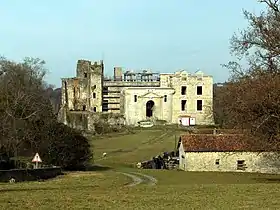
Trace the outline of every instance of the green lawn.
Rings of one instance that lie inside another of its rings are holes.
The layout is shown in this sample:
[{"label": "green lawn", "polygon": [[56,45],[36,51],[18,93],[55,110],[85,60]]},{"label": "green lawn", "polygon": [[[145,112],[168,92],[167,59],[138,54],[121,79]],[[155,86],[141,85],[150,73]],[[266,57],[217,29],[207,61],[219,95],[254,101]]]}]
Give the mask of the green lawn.
[{"label": "green lawn", "polygon": [[[134,167],[137,162],[148,159],[165,151],[172,151],[175,145],[175,136],[179,137],[180,131],[168,130],[151,130],[138,130],[135,134],[112,137],[108,136],[98,137],[93,138],[92,143],[95,153],[95,163],[101,165],[111,167],[111,169],[88,172],[81,172],[69,173],[63,176],[44,182],[14,183],[16,184],[0,184],[0,205],[1,209],[280,209],[280,175],[273,175],[238,173],[190,172],[158,170],[139,170]],[[125,172],[129,173],[136,172],[152,176],[158,180],[157,185],[151,186],[145,182],[133,187],[126,186],[133,181],[128,177],[117,172]],[[102,157],[103,151],[109,155],[104,159]]]}]

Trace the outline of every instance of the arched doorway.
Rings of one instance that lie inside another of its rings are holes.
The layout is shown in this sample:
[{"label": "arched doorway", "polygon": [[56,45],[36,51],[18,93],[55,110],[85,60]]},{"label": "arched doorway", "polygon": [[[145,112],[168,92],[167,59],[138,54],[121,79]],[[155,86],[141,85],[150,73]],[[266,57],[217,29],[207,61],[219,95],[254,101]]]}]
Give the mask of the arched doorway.
[{"label": "arched doorway", "polygon": [[153,116],[153,112],[154,102],[151,100],[149,100],[146,104],[146,117],[152,117]]}]

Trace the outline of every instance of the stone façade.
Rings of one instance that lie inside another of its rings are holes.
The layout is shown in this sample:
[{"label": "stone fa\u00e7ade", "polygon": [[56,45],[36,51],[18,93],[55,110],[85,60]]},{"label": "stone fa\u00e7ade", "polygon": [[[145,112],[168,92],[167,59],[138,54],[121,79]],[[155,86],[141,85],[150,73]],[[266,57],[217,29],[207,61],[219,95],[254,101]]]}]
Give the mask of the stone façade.
[{"label": "stone fa\u00e7ade", "polygon": [[95,129],[91,125],[98,120],[100,116],[108,114],[115,115],[123,120],[116,120],[116,123],[122,122],[127,125],[137,125],[138,122],[144,120],[163,120],[170,124],[177,123],[180,116],[186,115],[196,118],[196,124],[213,124],[213,80],[212,76],[206,75],[203,72],[199,71],[194,74],[189,73],[185,71],[180,71],[173,73],[154,73],[146,70],[139,72],[127,71],[123,73],[122,67],[114,67],[114,79],[106,79],[104,76],[104,65],[103,61],[97,62],[93,62],[86,60],[78,60],[76,70],[76,77],[70,78],[62,78],[61,105],[59,120],[66,124],[80,129],[89,130]]}]

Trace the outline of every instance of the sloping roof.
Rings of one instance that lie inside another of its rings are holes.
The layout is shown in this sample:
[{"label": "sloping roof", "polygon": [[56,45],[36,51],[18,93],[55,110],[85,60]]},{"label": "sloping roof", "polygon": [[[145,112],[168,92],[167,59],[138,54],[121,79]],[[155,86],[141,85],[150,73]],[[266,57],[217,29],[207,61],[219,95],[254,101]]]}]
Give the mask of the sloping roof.
[{"label": "sloping roof", "polygon": [[181,136],[181,142],[183,146],[185,152],[213,152],[246,151],[261,151],[254,148],[253,149],[247,140],[246,142],[246,137],[242,134],[224,134],[220,135],[206,134],[199,134],[189,135],[190,134]]}]

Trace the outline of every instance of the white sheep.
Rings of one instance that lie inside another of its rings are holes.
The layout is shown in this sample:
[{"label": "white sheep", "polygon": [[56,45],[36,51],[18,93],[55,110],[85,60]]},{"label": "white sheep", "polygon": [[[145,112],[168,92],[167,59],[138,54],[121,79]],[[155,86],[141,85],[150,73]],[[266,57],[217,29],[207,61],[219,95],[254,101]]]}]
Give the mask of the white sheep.
[{"label": "white sheep", "polygon": [[103,157],[106,157],[107,155],[107,153],[105,151],[103,154]]},{"label": "white sheep", "polygon": [[9,183],[15,183],[16,180],[13,178],[12,177],[9,181]]},{"label": "white sheep", "polygon": [[142,163],[140,162],[137,163],[137,167],[138,169],[142,168]]}]

